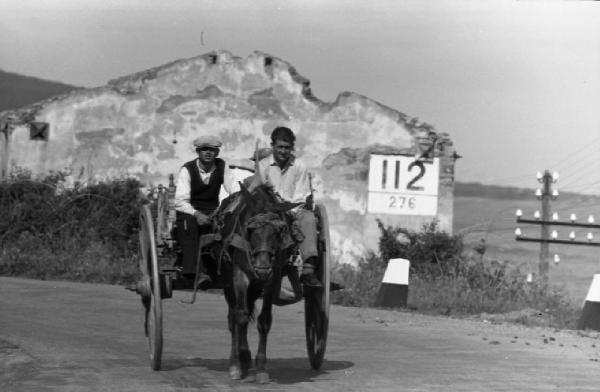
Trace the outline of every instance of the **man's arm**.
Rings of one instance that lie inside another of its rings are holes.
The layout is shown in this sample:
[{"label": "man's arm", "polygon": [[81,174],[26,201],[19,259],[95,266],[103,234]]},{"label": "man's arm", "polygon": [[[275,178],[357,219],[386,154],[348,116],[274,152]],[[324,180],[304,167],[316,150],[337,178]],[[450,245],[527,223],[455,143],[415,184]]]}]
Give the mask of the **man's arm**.
[{"label": "man's arm", "polygon": [[177,177],[176,184],[176,190],[174,200],[174,205],[176,210],[190,215],[194,215],[196,211],[190,203],[190,177],[187,168],[182,167],[179,172]]},{"label": "man's arm", "polygon": [[237,192],[240,190],[239,185],[239,183],[235,181],[235,178],[232,171],[227,164],[226,166],[225,164],[224,174],[223,187],[225,191],[229,196],[233,193]]},{"label": "man's arm", "polygon": [[302,164],[297,163],[296,166],[297,171],[296,176],[295,186],[293,195],[293,199],[289,201],[296,203],[297,202],[305,202],[307,197],[311,194],[308,175],[308,169]]}]

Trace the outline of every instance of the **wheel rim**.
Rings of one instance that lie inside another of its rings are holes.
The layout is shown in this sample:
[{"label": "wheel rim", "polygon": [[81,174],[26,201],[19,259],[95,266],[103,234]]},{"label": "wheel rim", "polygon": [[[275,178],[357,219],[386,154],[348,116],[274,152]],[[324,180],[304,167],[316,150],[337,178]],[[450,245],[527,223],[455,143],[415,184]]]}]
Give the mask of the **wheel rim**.
[{"label": "wheel rim", "polygon": [[140,269],[143,275],[143,279],[148,281],[150,288],[148,297],[143,300],[146,306],[145,319],[145,328],[148,339],[149,347],[149,356],[152,369],[156,370],[160,370],[162,351],[162,306],[160,289],[158,259],[156,251],[156,245],[152,217],[149,206],[143,205],[140,215]]},{"label": "wheel rim", "polygon": [[329,306],[330,294],[329,290],[330,280],[330,251],[329,228],[328,218],[325,209],[323,205],[317,204],[316,212],[319,216],[320,227],[319,234],[320,263],[317,271],[321,278],[324,288],[321,290],[311,290],[305,298],[305,324],[308,356],[313,369],[317,370],[321,367],[326,348],[329,320]]}]

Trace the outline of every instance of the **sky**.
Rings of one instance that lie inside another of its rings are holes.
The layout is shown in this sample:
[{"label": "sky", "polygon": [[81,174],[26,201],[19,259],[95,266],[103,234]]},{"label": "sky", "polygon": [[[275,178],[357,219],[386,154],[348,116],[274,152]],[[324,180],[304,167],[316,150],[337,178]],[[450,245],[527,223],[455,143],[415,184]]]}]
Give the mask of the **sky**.
[{"label": "sky", "polygon": [[102,86],[109,80],[180,59],[193,57],[219,48],[244,58],[257,49],[292,63],[300,74],[310,79],[314,95],[325,101],[332,101],[343,91],[354,91],[435,126],[437,132],[448,132],[461,158],[456,165],[456,181],[536,188],[536,172],[546,170],[559,172],[558,190],[600,194],[600,1],[494,1],[266,0],[262,1],[144,0],[0,0],[0,69],[85,87]]}]

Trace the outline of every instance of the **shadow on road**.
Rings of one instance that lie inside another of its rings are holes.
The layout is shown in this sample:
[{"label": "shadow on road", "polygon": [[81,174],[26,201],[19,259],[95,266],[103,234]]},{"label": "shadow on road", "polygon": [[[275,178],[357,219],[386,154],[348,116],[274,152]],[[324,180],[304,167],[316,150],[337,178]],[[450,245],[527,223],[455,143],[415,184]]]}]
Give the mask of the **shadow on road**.
[{"label": "shadow on road", "polygon": [[[323,375],[353,367],[354,363],[350,361],[332,361],[324,360],[320,370],[313,370],[310,366],[308,359],[305,357],[299,358],[268,358],[267,369],[272,382],[279,384],[293,384],[303,382],[312,382],[315,378],[324,379],[328,378]],[[162,371],[175,371],[182,368],[189,367],[196,367],[205,368],[210,371],[223,373],[224,377],[228,377],[229,359],[215,359],[189,358],[187,359],[178,359],[164,360],[162,366]],[[255,373],[252,367],[250,374]]]}]

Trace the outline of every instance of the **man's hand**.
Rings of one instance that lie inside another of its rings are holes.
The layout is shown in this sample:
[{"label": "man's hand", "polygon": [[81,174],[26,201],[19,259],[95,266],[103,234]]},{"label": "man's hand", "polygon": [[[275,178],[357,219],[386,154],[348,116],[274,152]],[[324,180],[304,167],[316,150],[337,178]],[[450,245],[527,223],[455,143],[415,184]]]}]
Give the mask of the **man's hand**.
[{"label": "man's hand", "polygon": [[195,211],[194,215],[197,221],[198,225],[206,225],[210,224],[210,220],[208,216],[199,211]]}]

